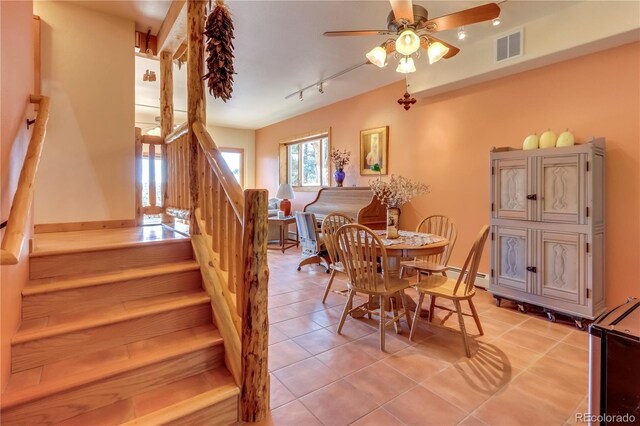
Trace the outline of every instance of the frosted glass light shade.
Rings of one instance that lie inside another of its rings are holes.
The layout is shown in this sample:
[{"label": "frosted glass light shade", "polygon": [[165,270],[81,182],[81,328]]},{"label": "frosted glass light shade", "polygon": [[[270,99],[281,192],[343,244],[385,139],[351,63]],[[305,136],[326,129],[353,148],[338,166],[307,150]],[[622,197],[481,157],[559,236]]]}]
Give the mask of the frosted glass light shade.
[{"label": "frosted glass light shade", "polygon": [[406,56],[410,55],[414,53],[419,49],[420,45],[420,40],[414,31],[410,30],[404,30],[400,35],[396,41],[395,44],[396,51],[401,54]]},{"label": "frosted glass light shade", "polygon": [[276,196],[276,198],[281,199],[294,199],[294,192],[292,186],[289,184],[284,183],[279,186]]},{"label": "frosted glass light shade", "polygon": [[366,54],[367,59],[373,64],[381,68],[385,66],[386,62],[387,54],[386,49],[380,46],[379,45]]},{"label": "frosted glass light shade", "polygon": [[412,58],[410,57],[404,57],[400,59],[397,69],[396,67],[396,72],[403,73],[403,74],[415,72],[416,70],[414,62]]},{"label": "frosted glass light shade", "polygon": [[432,64],[440,60],[449,52],[449,48],[439,42],[434,42],[429,45],[428,50],[429,63]]}]

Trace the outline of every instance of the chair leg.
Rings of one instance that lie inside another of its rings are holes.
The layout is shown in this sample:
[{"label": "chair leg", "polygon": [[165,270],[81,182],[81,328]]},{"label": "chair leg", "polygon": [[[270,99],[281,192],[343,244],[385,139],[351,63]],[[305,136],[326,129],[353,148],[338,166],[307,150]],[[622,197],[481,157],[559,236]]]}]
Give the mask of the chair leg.
[{"label": "chair leg", "polygon": [[414,316],[410,329],[409,341],[412,341],[420,315],[420,313],[424,299],[424,293],[420,292],[418,302],[416,306],[416,311],[414,312]]},{"label": "chair leg", "polygon": [[430,304],[429,308],[428,321],[431,322],[433,321],[435,307],[436,297],[432,295],[430,295]]},{"label": "chair leg", "polygon": [[368,306],[367,304],[368,309],[367,316],[368,314],[368,319],[372,319],[371,309],[373,298],[371,295],[368,295]]},{"label": "chair leg", "polygon": [[400,294],[403,308],[407,324],[407,326],[411,332],[411,323],[412,325],[410,313],[406,306],[405,298],[407,297],[404,290],[400,290]]},{"label": "chair leg", "polygon": [[466,329],[462,312],[461,305],[459,300],[454,300],[454,304],[458,315],[459,324],[461,331],[466,354],[467,358],[471,358],[471,354]]},{"label": "chair leg", "polygon": [[398,320],[397,319],[398,315],[397,300],[394,304],[394,296],[389,296],[390,310],[393,316],[393,324],[395,332],[397,335],[401,331],[401,327]]},{"label": "chair leg", "polygon": [[484,335],[483,331],[477,311],[473,302],[472,303],[472,299],[468,299],[469,305],[475,322],[481,336]]},{"label": "chair leg", "polygon": [[337,334],[340,334],[348,314],[351,309],[353,297],[354,297],[355,293],[356,292],[351,289],[350,288],[348,295],[348,299],[346,303],[342,314],[340,320],[337,331]]},{"label": "chair leg", "polygon": [[337,272],[334,268],[333,270],[332,268],[330,277],[325,289],[322,300],[323,305],[325,303],[332,284],[334,279]]},{"label": "chair leg", "polygon": [[400,278],[404,278],[405,267],[403,265],[400,270],[400,274],[399,276]]},{"label": "chair leg", "polygon": [[380,331],[380,349],[383,353],[385,350],[385,334],[386,320],[385,307],[386,309],[385,303],[386,301],[384,296],[380,296],[380,325],[379,323]]}]

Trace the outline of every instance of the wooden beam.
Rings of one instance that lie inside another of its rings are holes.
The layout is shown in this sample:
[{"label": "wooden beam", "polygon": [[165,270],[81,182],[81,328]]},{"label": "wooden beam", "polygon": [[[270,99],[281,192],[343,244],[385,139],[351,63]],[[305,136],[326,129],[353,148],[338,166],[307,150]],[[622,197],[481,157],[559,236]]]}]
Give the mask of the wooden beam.
[{"label": "wooden beam", "polygon": [[174,0],[171,5],[157,35],[158,52],[167,52],[173,55],[186,40],[187,32],[187,9],[185,0]]},{"label": "wooden beam", "polygon": [[245,190],[244,219],[242,250],[244,274],[238,300],[242,305],[242,315],[241,356],[242,364],[241,409],[241,422],[259,422],[265,418],[269,410],[268,338],[269,332],[268,309],[268,288],[269,271],[267,263],[268,220],[267,213],[268,194],[266,190]]},{"label": "wooden beam", "polygon": [[[173,100],[173,73],[172,54],[169,52],[160,52],[160,86],[161,136],[164,142],[173,130],[174,119]],[[168,163],[166,141],[162,147],[161,158],[162,169],[161,167],[161,206],[166,209],[168,202],[168,193],[167,186],[168,176],[167,169]],[[169,224],[173,222],[172,218],[163,213],[162,222]]]},{"label": "wooden beam", "polygon": [[[206,2],[202,0],[187,0],[188,22],[187,26],[188,32],[187,92],[188,106],[187,110],[189,151],[190,155],[189,163],[189,181],[192,217],[199,200],[198,175],[198,142],[197,137],[193,130],[193,123],[206,123],[205,112],[204,82],[202,78],[204,70],[204,39],[205,8]],[[192,219],[190,233],[197,233],[197,222]]]}]

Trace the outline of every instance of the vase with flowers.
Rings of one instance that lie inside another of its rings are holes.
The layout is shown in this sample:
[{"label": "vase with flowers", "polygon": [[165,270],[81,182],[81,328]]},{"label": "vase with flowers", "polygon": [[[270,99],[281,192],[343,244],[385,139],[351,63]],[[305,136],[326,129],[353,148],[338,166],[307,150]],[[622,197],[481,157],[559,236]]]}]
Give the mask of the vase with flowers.
[{"label": "vase with flowers", "polygon": [[398,230],[400,210],[401,206],[418,196],[429,192],[429,186],[420,182],[414,182],[410,179],[400,176],[391,175],[390,181],[377,180],[368,182],[374,194],[387,209],[387,231],[386,238],[391,239],[398,238],[399,234]]},{"label": "vase with flowers", "polygon": [[346,175],[344,171],[344,167],[349,163],[351,153],[345,149],[344,150],[336,149],[332,149],[331,154],[331,160],[333,163],[335,169],[334,173],[334,177],[337,185],[337,187],[342,187]]}]

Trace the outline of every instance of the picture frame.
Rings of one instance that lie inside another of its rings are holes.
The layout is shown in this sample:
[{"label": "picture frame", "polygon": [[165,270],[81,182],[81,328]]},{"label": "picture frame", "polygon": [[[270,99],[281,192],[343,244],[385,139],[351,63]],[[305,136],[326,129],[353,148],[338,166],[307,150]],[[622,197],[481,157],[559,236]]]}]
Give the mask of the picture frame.
[{"label": "picture frame", "polygon": [[[388,138],[389,130],[388,126],[374,128],[360,131],[360,175],[386,175],[388,164]],[[381,172],[371,170],[370,166],[377,163],[380,165]]]}]

